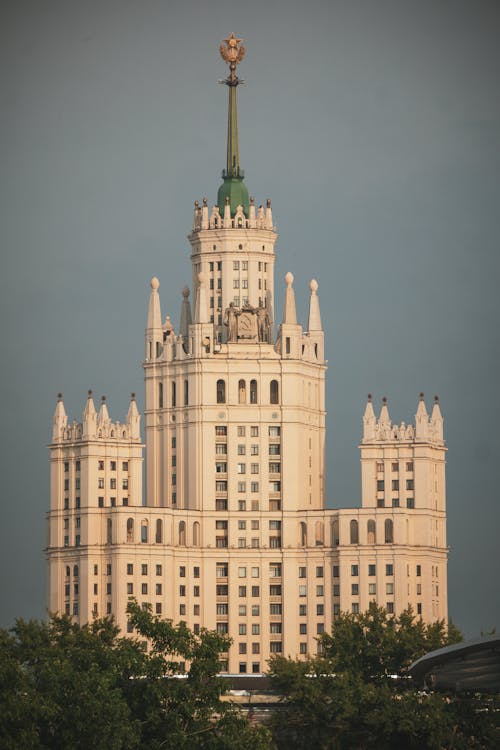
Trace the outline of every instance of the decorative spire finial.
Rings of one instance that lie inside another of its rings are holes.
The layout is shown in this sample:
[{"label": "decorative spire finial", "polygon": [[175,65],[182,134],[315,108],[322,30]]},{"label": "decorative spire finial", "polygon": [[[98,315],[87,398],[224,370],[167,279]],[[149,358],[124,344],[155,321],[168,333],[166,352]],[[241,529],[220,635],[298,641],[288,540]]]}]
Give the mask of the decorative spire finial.
[{"label": "decorative spire finial", "polygon": [[232,86],[238,85],[239,81],[236,75],[236,67],[242,60],[245,54],[245,47],[240,43],[244,40],[236,38],[232,32],[229,37],[223,40],[226,43],[220,45],[220,52],[222,57],[229,66],[230,72],[229,78],[225,82],[227,85]]}]

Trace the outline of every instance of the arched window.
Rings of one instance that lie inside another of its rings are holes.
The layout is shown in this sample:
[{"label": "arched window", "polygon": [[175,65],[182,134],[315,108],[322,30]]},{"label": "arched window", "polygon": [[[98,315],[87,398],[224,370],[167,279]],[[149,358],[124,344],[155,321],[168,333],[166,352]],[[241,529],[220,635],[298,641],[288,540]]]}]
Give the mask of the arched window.
[{"label": "arched window", "polygon": [[141,543],[147,543],[148,541],[148,521],[146,520],[142,520],[141,523]]},{"label": "arched window", "polygon": [[134,519],[132,518],[128,518],[127,521],[127,543],[133,543],[134,541]]},{"label": "arched window", "polygon": [[163,537],[162,530],[162,521],[161,519],[157,519],[156,523],[156,527],[155,542],[158,543],[162,543]]},{"label": "arched window", "polygon": [[384,525],[385,539],[385,543],[393,543],[393,521],[390,519],[386,519]]},{"label": "arched window", "polygon": [[334,520],[332,524],[332,546],[338,546],[339,544],[339,524],[338,520]]},{"label": "arched window", "polygon": [[353,544],[357,544],[359,543],[359,539],[358,524],[357,520],[351,520],[350,523],[350,543]]},{"label": "arched window", "polygon": [[163,408],[163,383],[160,382],[158,385],[159,408]]},{"label": "arched window", "polygon": [[321,521],[317,521],[315,525],[315,546],[324,546],[324,523]]},{"label": "arched window", "polygon": [[278,381],[273,379],[270,383],[270,403],[273,404],[278,404],[279,402],[279,388]]},{"label": "arched window", "polygon": [[300,522],[299,527],[299,532],[300,546],[305,547],[307,546],[307,526],[305,522]]},{"label": "arched window", "polygon": [[247,403],[246,402],[246,384],[245,380],[240,379],[238,383],[238,403],[243,404]]},{"label": "arched window", "polygon": [[368,520],[367,525],[367,540],[368,544],[375,544],[376,542],[376,528],[375,521],[373,520]]},{"label": "arched window", "polygon": [[185,546],[186,544],[186,525],[184,521],[179,522],[179,545],[181,546]]},{"label": "arched window", "polygon": [[226,404],[226,385],[224,380],[221,379],[217,381],[216,388],[216,397],[217,403],[222,404]]},{"label": "arched window", "polygon": [[66,566],[66,577],[69,577],[70,575],[70,566]]},{"label": "arched window", "polygon": [[254,379],[250,381],[250,403],[253,404],[257,404],[257,381]]},{"label": "arched window", "polygon": [[107,519],[107,531],[106,538],[107,544],[111,544],[112,542],[112,521],[111,519]]},{"label": "arched window", "polygon": [[193,523],[193,545],[196,546],[200,546],[200,525],[197,521]]},{"label": "arched window", "polygon": [[176,385],[175,381],[172,381],[171,386],[171,405],[172,407],[176,407]]},{"label": "arched window", "polygon": [[189,402],[189,391],[188,380],[184,380],[184,405],[187,406]]},{"label": "arched window", "polygon": [[76,577],[74,578],[79,577],[79,570],[78,565],[74,565],[73,570],[73,576]]}]

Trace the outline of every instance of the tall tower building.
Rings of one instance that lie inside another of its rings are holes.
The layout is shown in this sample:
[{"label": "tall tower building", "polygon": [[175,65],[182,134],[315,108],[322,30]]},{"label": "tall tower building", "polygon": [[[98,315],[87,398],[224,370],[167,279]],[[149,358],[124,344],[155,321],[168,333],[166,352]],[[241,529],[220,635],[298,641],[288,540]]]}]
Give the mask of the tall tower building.
[{"label": "tall tower building", "polygon": [[214,207],[205,199],[195,203],[191,243],[192,289],[182,289],[179,328],[161,314],[158,278],[152,278],[145,339],[145,430],[146,486],[143,495],[141,466],[143,451],[134,396],[125,423],[111,422],[104,399],[97,415],[90,392],[81,421],[69,424],[61,397],[55,410],[51,454],[51,501],[48,522],[49,610],[68,612],[83,623],[94,616],[113,613],[122,629],[130,631],[124,610],[131,595],[162,617],[185,621],[196,633],[203,626],[229,634],[234,641],[222,660],[223,671],[262,672],[271,653],[303,655],[317,651],[317,637],[340,611],[363,611],[373,599],[395,614],[410,605],[428,622],[447,616],[446,569],[447,564],[443,424],[437,399],[430,418],[421,397],[414,425],[392,425],[385,401],[377,419],[370,397],[365,410],[361,445],[362,501],[360,509],[325,509],[325,379],[324,338],[316,280],[309,283],[309,312],[306,330],[297,320],[292,273],[285,274],[284,311],[275,327],[274,272],[276,234],[270,200],[258,206],[248,192],[239,160],[237,113],[238,65],[245,54],[240,40],[231,35],[220,48],[229,67],[227,159]]}]

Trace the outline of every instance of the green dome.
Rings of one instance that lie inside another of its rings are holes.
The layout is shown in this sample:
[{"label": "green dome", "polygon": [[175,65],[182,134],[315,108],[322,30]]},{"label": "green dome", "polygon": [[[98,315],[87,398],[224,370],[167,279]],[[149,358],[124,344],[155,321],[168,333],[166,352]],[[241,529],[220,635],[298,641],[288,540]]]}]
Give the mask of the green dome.
[{"label": "green dome", "polygon": [[249,203],[249,197],[248,190],[241,177],[228,177],[224,176],[224,181],[218,190],[217,203],[221,216],[223,216],[226,203],[226,198],[229,197],[230,201],[231,216],[235,215],[238,204],[243,207],[244,214],[248,217]]}]

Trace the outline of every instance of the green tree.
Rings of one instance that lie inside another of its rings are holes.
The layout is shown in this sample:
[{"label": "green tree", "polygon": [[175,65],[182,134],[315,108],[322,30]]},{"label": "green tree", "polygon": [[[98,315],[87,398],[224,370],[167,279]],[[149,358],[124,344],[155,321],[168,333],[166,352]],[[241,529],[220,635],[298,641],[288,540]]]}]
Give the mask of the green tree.
[{"label": "green tree", "polygon": [[470,703],[437,694],[423,694],[414,689],[405,674],[410,664],[425,653],[462,638],[454,626],[447,628],[443,622],[425,624],[409,610],[396,617],[389,617],[385,611],[373,604],[366,613],[343,614],[334,622],[331,633],[320,636],[321,654],[302,662],[277,656],[270,661],[270,668],[275,686],[286,698],[284,710],[275,716],[273,735],[278,748],[356,750],[433,750],[495,747],[498,737],[488,715],[474,710]]},{"label": "green tree", "polygon": [[[177,625],[153,616],[131,601],[128,612],[141,640],[119,636],[119,630],[111,619],[101,619],[83,626],[76,625],[68,616],[53,616],[48,623],[17,621],[11,632],[0,630],[0,747],[4,750],[125,750],[190,749],[197,750],[268,750],[272,745],[268,729],[252,726],[237,708],[220,700],[225,683],[217,677],[219,652],[227,648],[228,640],[206,629],[196,636],[182,623]],[[187,664],[187,678],[179,678]]]}]

